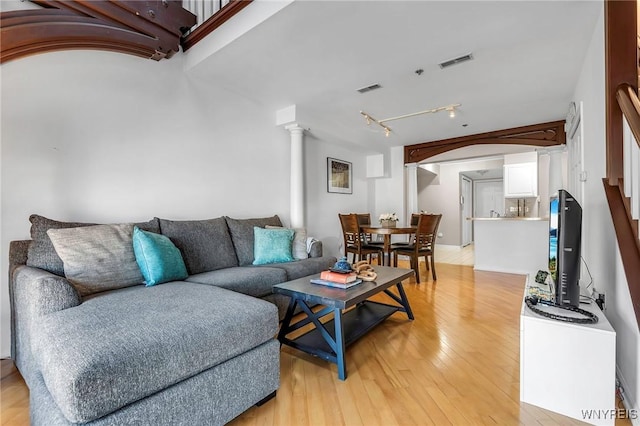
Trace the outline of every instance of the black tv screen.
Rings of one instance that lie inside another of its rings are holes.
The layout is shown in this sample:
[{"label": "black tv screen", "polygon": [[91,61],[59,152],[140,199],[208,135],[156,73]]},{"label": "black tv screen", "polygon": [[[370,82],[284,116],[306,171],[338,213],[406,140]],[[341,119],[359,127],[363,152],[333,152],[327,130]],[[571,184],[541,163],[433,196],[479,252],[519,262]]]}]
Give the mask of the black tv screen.
[{"label": "black tv screen", "polygon": [[579,306],[580,289],[579,289],[581,249],[581,231],[582,209],[578,202],[565,190],[559,190],[557,196],[552,196],[550,200],[549,239],[549,269],[555,288],[555,303],[562,305]]}]

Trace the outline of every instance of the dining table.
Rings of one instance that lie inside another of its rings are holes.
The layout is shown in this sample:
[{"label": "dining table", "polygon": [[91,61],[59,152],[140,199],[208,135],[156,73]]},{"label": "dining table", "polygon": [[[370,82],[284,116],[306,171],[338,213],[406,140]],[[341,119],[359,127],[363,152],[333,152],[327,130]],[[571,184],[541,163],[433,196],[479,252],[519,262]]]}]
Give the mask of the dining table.
[{"label": "dining table", "polygon": [[389,227],[383,226],[361,225],[360,229],[362,233],[367,234],[382,235],[384,238],[383,250],[385,254],[386,259],[385,266],[391,266],[391,235],[408,235],[415,234],[418,226],[401,226]]}]

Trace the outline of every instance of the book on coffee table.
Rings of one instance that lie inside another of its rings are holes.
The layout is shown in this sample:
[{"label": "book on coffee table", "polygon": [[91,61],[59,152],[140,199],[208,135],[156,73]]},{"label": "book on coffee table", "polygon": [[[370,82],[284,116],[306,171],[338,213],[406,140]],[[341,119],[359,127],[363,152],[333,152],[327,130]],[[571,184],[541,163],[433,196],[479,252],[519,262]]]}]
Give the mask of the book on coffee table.
[{"label": "book on coffee table", "polygon": [[320,273],[320,279],[346,284],[357,280],[357,275],[355,272],[349,273],[344,273],[334,272],[329,270],[325,270]]},{"label": "book on coffee table", "polygon": [[324,285],[326,286],[344,289],[346,289],[362,283],[362,279],[357,279],[354,281],[347,283],[341,283],[318,278],[316,279],[311,279],[310,282],[314,284]]}]

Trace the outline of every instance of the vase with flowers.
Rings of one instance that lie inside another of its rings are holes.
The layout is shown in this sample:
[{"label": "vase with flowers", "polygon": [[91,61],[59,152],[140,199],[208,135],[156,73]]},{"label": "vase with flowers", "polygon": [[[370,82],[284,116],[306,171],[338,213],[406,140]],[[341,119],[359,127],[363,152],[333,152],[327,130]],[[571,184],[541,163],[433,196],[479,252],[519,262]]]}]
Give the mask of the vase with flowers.
[{"label": "vase with flowers", "polygon": [[382,227],[396,227],[396,225],[399,219],[398,218],[396,214],[397,213],[385,213],[380,215],[379,220],[380,223]]}]

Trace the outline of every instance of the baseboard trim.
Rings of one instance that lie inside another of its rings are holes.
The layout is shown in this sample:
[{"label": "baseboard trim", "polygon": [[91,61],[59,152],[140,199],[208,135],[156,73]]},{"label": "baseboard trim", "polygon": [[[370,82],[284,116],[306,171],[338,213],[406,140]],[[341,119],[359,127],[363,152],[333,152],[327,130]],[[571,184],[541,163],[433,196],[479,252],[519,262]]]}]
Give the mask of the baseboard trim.
[{"label": "baseboard trim", "polygon": [[525,276],[531,273],[533,271],[511,270],[505,269],[482,265],[474,265],[474,270],[481,271],[495,272],[502,273],[521,275],[525,275]]}]

